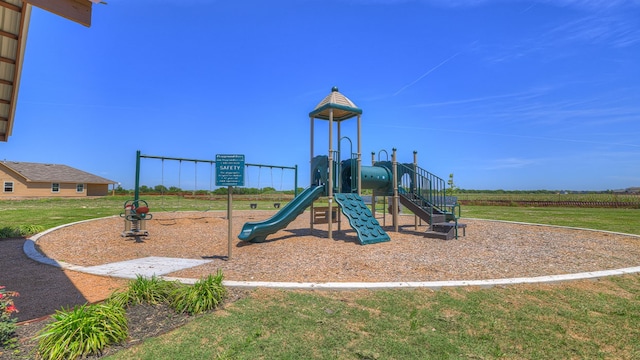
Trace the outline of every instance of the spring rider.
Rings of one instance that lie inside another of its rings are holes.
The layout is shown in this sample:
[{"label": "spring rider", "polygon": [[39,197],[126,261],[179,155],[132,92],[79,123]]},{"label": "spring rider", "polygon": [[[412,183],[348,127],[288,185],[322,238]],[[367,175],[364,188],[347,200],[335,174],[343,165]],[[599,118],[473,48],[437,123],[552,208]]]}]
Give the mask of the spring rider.
[{"label": "spring rider", "polygon": [[120,213],[120,217],[124,218],[125,228],[121,235],[123,237],[136,237],[136,242],[140,242],[140,237],[150,235],[146,229],[146,220],[150,220],[153,216],[149,212],[149,208],[147,202],[143,200],[127,200],[124,205],[124,212]]}]

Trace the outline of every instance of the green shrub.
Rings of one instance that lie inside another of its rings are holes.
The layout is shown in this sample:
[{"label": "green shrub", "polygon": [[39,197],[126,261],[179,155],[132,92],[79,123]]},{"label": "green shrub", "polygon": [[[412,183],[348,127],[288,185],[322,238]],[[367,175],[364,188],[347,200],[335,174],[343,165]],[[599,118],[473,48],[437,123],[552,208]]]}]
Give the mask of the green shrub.
[{"label": "green shrub", "polygon": [[21,235],[22,236],[27,236],[36,234],[44,231],[46,227],[39,225],[22,225],[18,226],[18,231]]},{"label": "green shrub", "polygon": [[84,305],[78,306],[70,310],[59,310],[52,316],[54,321],[46,325],[38,334],[38,352],[41,357],[48,360],[72,359],[93,354],[100,354],[103,349],[110,344],[119,343],[125,340],[128,335],[128,330],[126,314],[124,308],[115,304],[104,304]]},{"label": "green shrub", "polygon": [[181,286],[176,288],[171,294],[171,301],[170,305],[179,313],[187,313],[191,315],[196,314],[213,309],[220,304],[226,294],[226,290],[222,284],[223,274],[219,270],[215,276],[211,275],[206,278],[198,280],[193,286]]},{"label": "green shrub", "polygon": [[13,302],[13,297],[20,296],[17,292],[5,290],[5,286],[0,286],[0,347],[2,347],[10,344],[16,329],[16,319],[11,316],[11,314],[18,311]]},{"label": "green shrub", "polygon": [[16,234],[16,229],[12,227],[6,227],[6,226],[0,228],[0,238],[9,238],[18,237]]},{"label": "green shrub", "polygon": [[42,226],[38,225],[22,225],[18,226],[6,226],[0,228],[0,238],[14,238],[28,236],[44,231],[46,229]]},{"label": "green shrub", "polygon": [[160,279],[154,275],[150,278],[146,278],[140,275],[137,275],[136,279],[129,282],[128,286],[125,291],[113,293],[107,300],[107,302],[118,305],[122,307],[144,303],[155,304],[166,302],[170,293],[179,285],[175,282],[171,282]]},{"label": "green shrub", "polygon": [[179,313],[197,314],[214,308],[220,304],[226,294],[226,290],[222,284],[223,276],[220,270],[216,276],[210,275],[206,278],[198,281],[192,286],[182,285],[178,283],[159,279],[155,276],[148,278],[138,275],[136,279],[129,282],[128,287],[123,291],[113,293],[104,304],[86,305],[79,306],[71,310],[59,310],[53,316],[54,321],[44,327],[38,335],[38,354],[45,360],[72,359],[93,354],[99,354],[108,345],[124,341],[128,335],[127,319],[125,308],[129,306],[144,303],[154,304],[167,303]]}]

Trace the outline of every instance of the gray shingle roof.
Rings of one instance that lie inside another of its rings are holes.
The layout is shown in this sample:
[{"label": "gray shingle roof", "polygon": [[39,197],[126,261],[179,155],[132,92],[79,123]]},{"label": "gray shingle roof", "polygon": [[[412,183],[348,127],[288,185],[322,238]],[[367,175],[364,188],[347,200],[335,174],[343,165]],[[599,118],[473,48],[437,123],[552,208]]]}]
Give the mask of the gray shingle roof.
[{"label": "gray shingle roof", "polygon": [[24,177],[28,182],[48,182],[71,183],[104,184],[115,184],[117,182],[65,165],[24,162],[2,161],[0,165],[4,166]]}]

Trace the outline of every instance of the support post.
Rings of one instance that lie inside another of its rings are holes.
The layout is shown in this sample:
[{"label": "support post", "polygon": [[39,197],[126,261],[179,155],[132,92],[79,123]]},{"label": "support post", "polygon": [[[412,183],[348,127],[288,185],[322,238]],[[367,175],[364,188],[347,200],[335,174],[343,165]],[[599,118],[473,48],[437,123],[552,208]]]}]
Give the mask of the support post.
[{"label": "support post", "polygon": [[227,206],[228,232],[228,255],[227,259],[231,261],[232,255],[232,239],[233,223],[232,218],[233,220],[232,213],[232,196],[233,188],[232,186],[228,186]]},{"label": "support post", "polygon": [[[342,171],[342,159],[341,144],[342,140],[341,133],[341,123],[339,120],[337,123],[337,137],[338,141],[337,146],[337,154],[336,158],[338,162],[338,173],[336,174],[337,182],[338,193],[342,193],[342,182],[340,178]],[[337,226],[337,230],[341,232],[341,219],[338,212]],[[333,212],[331,206],[329,208],[329,212]],[[352,156],[349,154],[349,158]]]},{"label": "support post", "polygon": [[392,174],[393,180],[393,185],[392,212],[392,220],[395,233],[398,232],[398,182],[397,165],[396,148],[392,148],[392,164],[393,172],[392,170],[393,176]]},{"label": "support post", "polygon": [[356,171],[357,177],[357,188],[358,186],[357,194],[361,197],[362,184],[362,180],[361,182],[362,175],[361,171],[362,167],[361,152],[361,115],[358,115],[357,118],[357,173]]},{"label": "support post", "polygon": [[329,208],[328,215],[328,237],[331,241],[332,237],[332,216],[333,194],[333,139],[332,135],[333,131],[333,109],[330,109],[329,116],[329,145],[328,156],[329,154],[328,163],[329,167],[328,182],[328,204]]},{"label": "support post", "polygon": [[136,205],[139,199],[139,192],[140,172],[140,158],[141,154],[140,150],[137,150],[136,155],[136,167],[135,182],[134,197],[134,201]]},{"label": "support post", "polygon": [[[417,161],[417,151],[414,150],[413,153],[413,182],[413,190],[414,192],[418,192],[417,176],[417,168],[418,170]],[[414,229],[418,231],[418,216],[414,214]]]},{"label": "support post", "polygon": [[[374,218],[375,218],[376,214],[376,201],[375,190],[373,190],[372,193],[372,202],[371,211]],[[371,165],[374,166],[375,162],[375,152],[371,152]]]},{"label": "support post", "polygon": [[[310,169],[310,183],[313,181],[314,177],[312,165],[313,164],[314,150],[314,118],[310,116],[310,163],[309,161]],[[314,228],[313,226],[314,220],[313,216],[314,210],[314,204],[312,203],[310,207],[310,229],[312,232]]]},{"label": "support post", "polygon": [[297,163],[294,167],[294,177],[295,175],[294,184],[294,198],[298,196],[298,167]]}]

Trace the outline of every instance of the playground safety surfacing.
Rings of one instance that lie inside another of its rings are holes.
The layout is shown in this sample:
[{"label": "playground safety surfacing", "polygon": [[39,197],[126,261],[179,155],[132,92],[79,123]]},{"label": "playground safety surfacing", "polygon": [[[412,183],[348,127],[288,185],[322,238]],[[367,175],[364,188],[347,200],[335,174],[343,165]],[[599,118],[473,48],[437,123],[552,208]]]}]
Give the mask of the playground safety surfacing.
[{"label": "playground safety surfacing", "polygon": [[391,237],[391,242],[360,246],[347,223],[333,225],[333,239],[327,239],[327,224],[317,224],[310,231],[308,212],[301,215],[285,229],[271,236],[263,243],[244,243],[236,238],[244,222],[265,220],[275,211],[235,211],[233,222],[234,233],[231,259],[227,259],[227,220],[224,212],[177,212],[157,213],[147,225],[150,235],[141,242],[121,237],[122,220],[114,217],[69,224],[37,235],[25,243],[25,253],[32,259],[55,266],[98,275],[127,278],[158,276],[193,284],[200,277],[223,270],[226,286],[332,289],[473,286],[487,286],[576,280],[640,272],[640,236],[579,229],[468,219],[467,236],[451,241],[424,238],[424,224],[416,230],[414,216],[401,216],[400,232],[393,232],[390,219],[380,220]]}]

